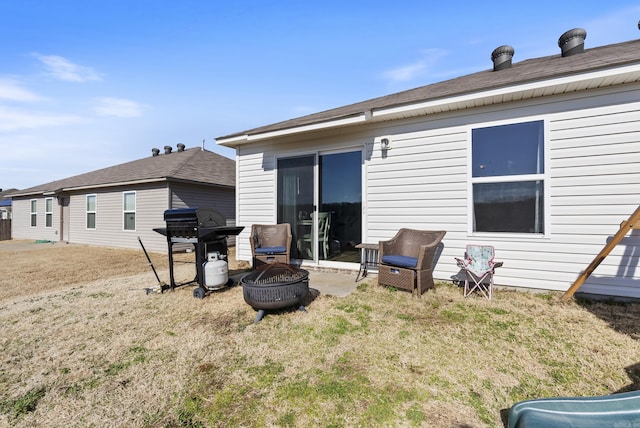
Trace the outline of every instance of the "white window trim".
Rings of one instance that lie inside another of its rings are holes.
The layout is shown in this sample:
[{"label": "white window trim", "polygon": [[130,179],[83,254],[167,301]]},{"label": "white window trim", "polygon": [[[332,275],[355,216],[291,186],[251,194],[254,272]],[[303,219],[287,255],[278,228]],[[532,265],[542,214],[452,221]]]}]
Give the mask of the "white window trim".
[{"label": "white window trim", "polygon": [[[85,230],[96,230],[97,228],[97,212],[98,208],[97,205],[98,203],[97,198],[97,194],[88,194],[86,195],[85,196]],[[95,196],[95,207],[94,211],[92,211],[88,210],[87,205],[88,198],[93,196],[94,198]],[[87,218],[88,220],[88,214],[90,214],[91,213],[95,214],[94,215],[94,226],[93,228],[89,228]]]},{"label": "white window trim", "polygon": [[[35,228],[37,228],[37,205],[38,200],[36,199],[32,199],[29,201],[30,207],[30,214],[29,221],[30,227]],[[32,224],[32,217],[35,215],[35,225]],[[33,211],[33,204],[35,201],[35,211]]]},{"label": "white window trim", "polygon": [[[45,228],[52,228],[53,226],[53,198],[51,197],[47,197],[49,198],[45,198]],[[51,201],[51,211],[47,211],[47,202]],[[47,226],[47,220],[50,215],[51,219],[51,225]]]},{"label": "white window trim", "polygon": [[[478,237],[503,238],[507,239],[514,238],[540,239],[549,238],[551,234],[550,215],[550,142],[549,134],[550,122],[545,117],[533,116],[531,117],[522,117],[515,120],[494,121],[490,122],[471,124],[467,130],[467,235],[471,237]],[[508,176],[486,177],[480,177],[474,178],[472,172],[472,154],[473,150],[472,131],[475,129],[523,123],[537,121],[543,121],[544,155],[544,174],[528,174]],[[539,180],[543,181],[544,199],[543,203],[544,209],[544,233],[520,233],[498,232],[477,232],[473,230],[474,211],[473,184],[478,183],[535,181]]]},{"label": "white window trim", "polygon": [[[122,202],[122,230],[126,232],[135,232],[137,228],[137,191],[123,191]],[[135,216],[135,220],[134,229],[126,229],[125,226],[126,226],[125,221],[125,217],[127,213],[133,213]],[[134,210],[125,210],[125,199],[127,194],[134,194],[134,202],[135,206]]]}]

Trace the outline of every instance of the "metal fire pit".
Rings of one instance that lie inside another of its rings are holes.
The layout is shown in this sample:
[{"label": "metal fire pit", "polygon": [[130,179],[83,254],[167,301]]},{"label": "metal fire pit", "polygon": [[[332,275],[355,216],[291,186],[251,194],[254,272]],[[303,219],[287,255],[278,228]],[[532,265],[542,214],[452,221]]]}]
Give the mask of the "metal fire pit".
[{"label": "metal fire pit", "polygon": [[243,276],[240,281],[243,288],[244,301],[258,311],[254,324],[261,320],[266,310],[278,310],[298,305],[300,310],[306,311],[302,303],[309,291],[308,271],[291,266],[287,264],[274,263],[263,266]]}]

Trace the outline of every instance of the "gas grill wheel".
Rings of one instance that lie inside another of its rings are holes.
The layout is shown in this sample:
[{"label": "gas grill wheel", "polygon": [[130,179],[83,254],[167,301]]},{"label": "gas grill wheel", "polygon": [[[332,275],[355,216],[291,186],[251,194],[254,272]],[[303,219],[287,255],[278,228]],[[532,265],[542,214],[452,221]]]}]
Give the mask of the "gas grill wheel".
[{"label": "gas grill wheel", "polygon": [[196,287],[193,292],[193,296],[194,298],[203,299],[205,298],[206,292],[202,287]]}]

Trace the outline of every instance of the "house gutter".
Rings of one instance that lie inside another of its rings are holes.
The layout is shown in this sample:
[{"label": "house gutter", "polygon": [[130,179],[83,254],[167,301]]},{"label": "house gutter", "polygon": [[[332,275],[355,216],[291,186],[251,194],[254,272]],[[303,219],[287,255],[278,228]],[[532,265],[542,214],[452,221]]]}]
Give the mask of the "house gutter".
[{"label": "house gutter", "polygon": [[[611,69],[582,74],[578,80],[575,76],[568,76],[560,78],[547,79],[535,82],[527,83],[512,87],[505,87],[465,94],[458,96],[450,97],[445,100],[435,100],[381,109],[373,112],[373,120],[389,120],[399,115],[403,117],[412,116],[415,111],[423,111],[436,112],[446,110],[463,110],[470,106],[501,104],[506,96],[509,100],[521,100],[537,98],[551,94],[555,95],[576,92],[582,89],[569,89],[578,86],[585,86],[591,89],[612,86],[619,84],[640,81],[640,65],[620,67],[613,73]],[[616,80],[616,84],[605,84],[605,79]],[[517,97],[513,95],[530,92],[530,96]],[[588,82],[596,82],[592,87]]]},{"label": "house gutter", "polygon": [[583,87],[593,89],[640,81],[640,64],[633,64],[568,76],[546,79],[514,86],[501,87],[415,103],[370,109],[358,114],[336,119],[262,133],[237,135],[226,138],[219,138],[215,141],[222,146],[233,147],[254,142],[285,136],[340,127],[362,124],[366,122],[380,122],[389,120],[434,114],[444,111],[462,110],[480,105],[485,106],[518,100],[532,99],[551,94],[555,95],[581,91]]},{"label": "house gutter", "polygon": [[247,134],[221,139],[216,139],[217,143],[224,146],[231,147],[242,144],[273,138],[313,131],[317,131],[332,128],[360,124],[368,121],[371,117],[371,110],[359,114],[339,119],[321,122],[313,123],[301,126],[273,131],[257,134]]},{"label": "house gutter", "polygon": [[130,181],[124,182],[99,184],[71,187],[65,187],[52,190],[41,190],[30,192],[21,192],[13,193],[12,196],[19,197],[40,195],[45,196],[54,196],[73,191],[92,189],[122,186],[167,181],[167,177],[161,177],[163,178]]}]

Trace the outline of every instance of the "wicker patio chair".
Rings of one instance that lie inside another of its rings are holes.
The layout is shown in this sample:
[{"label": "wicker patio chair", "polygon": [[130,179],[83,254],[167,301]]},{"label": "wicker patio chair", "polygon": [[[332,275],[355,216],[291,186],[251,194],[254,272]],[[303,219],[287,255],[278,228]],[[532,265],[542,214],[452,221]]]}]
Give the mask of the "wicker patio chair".
[{"label": "wicker patio chair", "polygon": [[273,224],[269,225],[261,224],[253,224],[251,230],[250,240],[254,269],[259,263],[263,264],[272,263],[281,263],[290,264],[290,252],[292,237],[290,223],[283,223],[281,224]]},{"label": "wicker patio chair", "polygon": [[378,284],[391,286],[417,293],[418,298],[428,289],[434,287],[433,272],[434,260],[441,241],[445,235],[447,231],[432,231],[401,228],[391,240],[379,242]]}]

